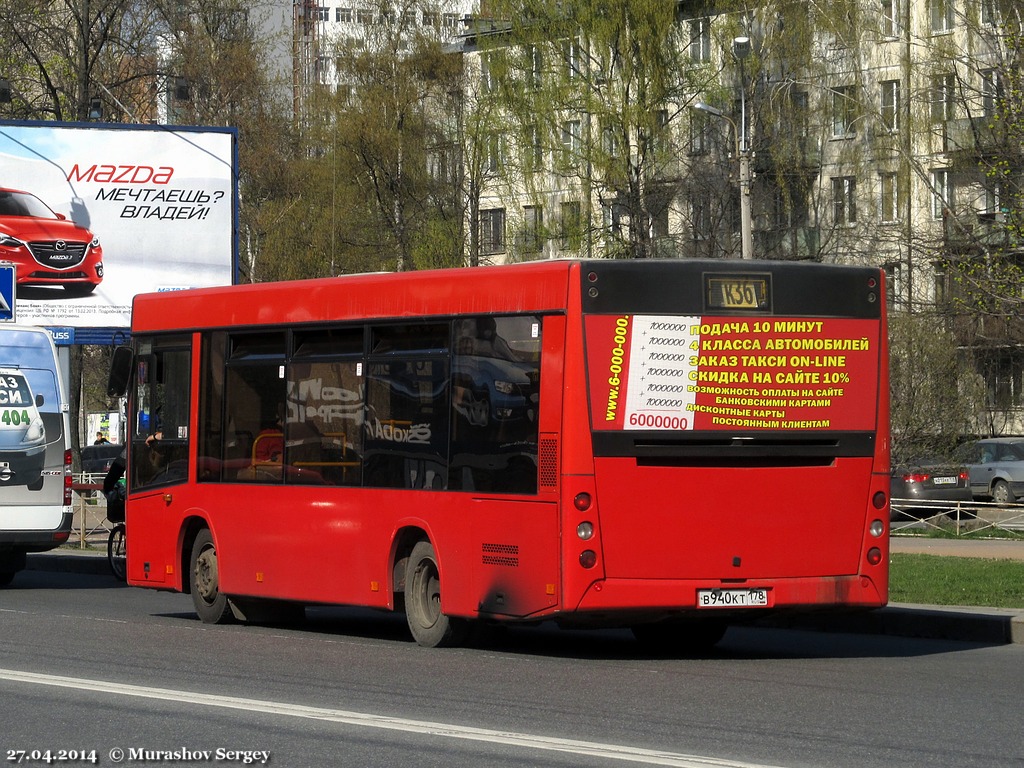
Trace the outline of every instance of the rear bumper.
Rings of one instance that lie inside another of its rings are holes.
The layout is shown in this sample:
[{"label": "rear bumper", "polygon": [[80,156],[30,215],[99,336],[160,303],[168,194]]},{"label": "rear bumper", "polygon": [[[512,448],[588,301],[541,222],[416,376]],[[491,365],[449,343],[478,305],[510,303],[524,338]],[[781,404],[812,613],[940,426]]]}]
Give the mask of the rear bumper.
[{"label": "rear bumper", "polygon": [[57,528],[49,530],[16,530],[0,531],[0,553],[19,552],[45,552],[60,546],[68,541],[72,527],[73,513],[64,513],[60,524]]},{"label": "rear bumper", "polygon": [[[576,607],[578,612],[606,615],[620,612],[628,614],[678,615],[681,611],[710,616],[738,613],[750,617],[777,609],[795,609],[877,608],[886,605],[888,598],[888,583],[878,584],[868,575],[781,579],[746,580],[741,583],[724,583],[719,580],[700,581],[610,579],[595,582],[588,588]],[[697,596],[700,589],[742,590],[754,588],[766,589],[768,593],[768,606],[736,609],[699,608]]]}]

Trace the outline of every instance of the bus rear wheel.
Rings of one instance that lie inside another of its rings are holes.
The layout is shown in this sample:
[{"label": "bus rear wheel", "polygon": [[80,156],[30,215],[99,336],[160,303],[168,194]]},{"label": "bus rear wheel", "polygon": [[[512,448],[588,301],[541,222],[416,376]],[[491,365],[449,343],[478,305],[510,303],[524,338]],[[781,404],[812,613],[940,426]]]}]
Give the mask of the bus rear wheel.
[{"label": "bus rear wheel", "polygon": [[209,528],[200,530],[193,544],[190,563],[191,593],[193,604],[197,614],[203,623],[220,624],[232,622],[233,617],[227,596],[220,592],[216,549]]},{"label": "bus rear wheel", "polygon": [[467,638],[470,624],[467,620],[448,616],[441,611],[441,586],[439,570],[433,546],[429,541],[423,540],[415,544],[409,558],[406,578],[405,609],[408,626],[415,641],[423,647],[449,647],[461,645]]}]

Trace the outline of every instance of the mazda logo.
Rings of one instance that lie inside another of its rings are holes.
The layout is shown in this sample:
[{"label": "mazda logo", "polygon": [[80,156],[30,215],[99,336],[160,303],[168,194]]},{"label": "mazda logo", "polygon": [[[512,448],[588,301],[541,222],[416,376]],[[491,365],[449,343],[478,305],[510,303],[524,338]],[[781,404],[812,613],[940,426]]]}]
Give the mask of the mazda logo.
[{"label": "mazda logo", "polygon": [[63,240],[57,240],[54,245],[56,251],[62,251],[66,249],[66,242]]}]

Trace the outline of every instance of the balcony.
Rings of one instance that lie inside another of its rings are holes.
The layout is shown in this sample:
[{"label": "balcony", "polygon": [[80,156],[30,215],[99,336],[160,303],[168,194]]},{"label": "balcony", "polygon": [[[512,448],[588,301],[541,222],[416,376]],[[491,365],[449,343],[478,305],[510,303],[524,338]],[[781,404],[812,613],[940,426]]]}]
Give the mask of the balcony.
[{"label": "balcony", "polygon": [[1001,213],[970,212],[947,215],[943,221],[944,244],[947,250],[958,253],[985,251],[1021,250],[1024,246],[1019,233],[1011,231],[1007,226]]},{"label": "balcony", "polygon": [[973,117],[950,120],[934,125],[935,144],[941,143],[941,151],[947,153],[963,153],[973,155],[984,155],[1004,151],[1006,139],[1004,126],[993,117]]},{"label": "balcony", "polygon": [[764,230],[754,230],[754,251],[756,258],[768,259],[797,260],[818,259],[820,244],[820,231],[818,227],[793,227]]}]

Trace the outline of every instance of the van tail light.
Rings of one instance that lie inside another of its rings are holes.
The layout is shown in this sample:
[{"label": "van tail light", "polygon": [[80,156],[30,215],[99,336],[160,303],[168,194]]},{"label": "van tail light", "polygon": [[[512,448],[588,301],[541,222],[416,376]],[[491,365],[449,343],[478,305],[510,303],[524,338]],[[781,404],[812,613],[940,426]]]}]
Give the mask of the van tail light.
[{"label": "van tail light", "polygon": [[63,506],[71,506],[73,502],[72,481],[73,483],[72,470],[72,454],[71,450],[66,450],[64,454],[64,471],[63,475],[64,483]]}]

